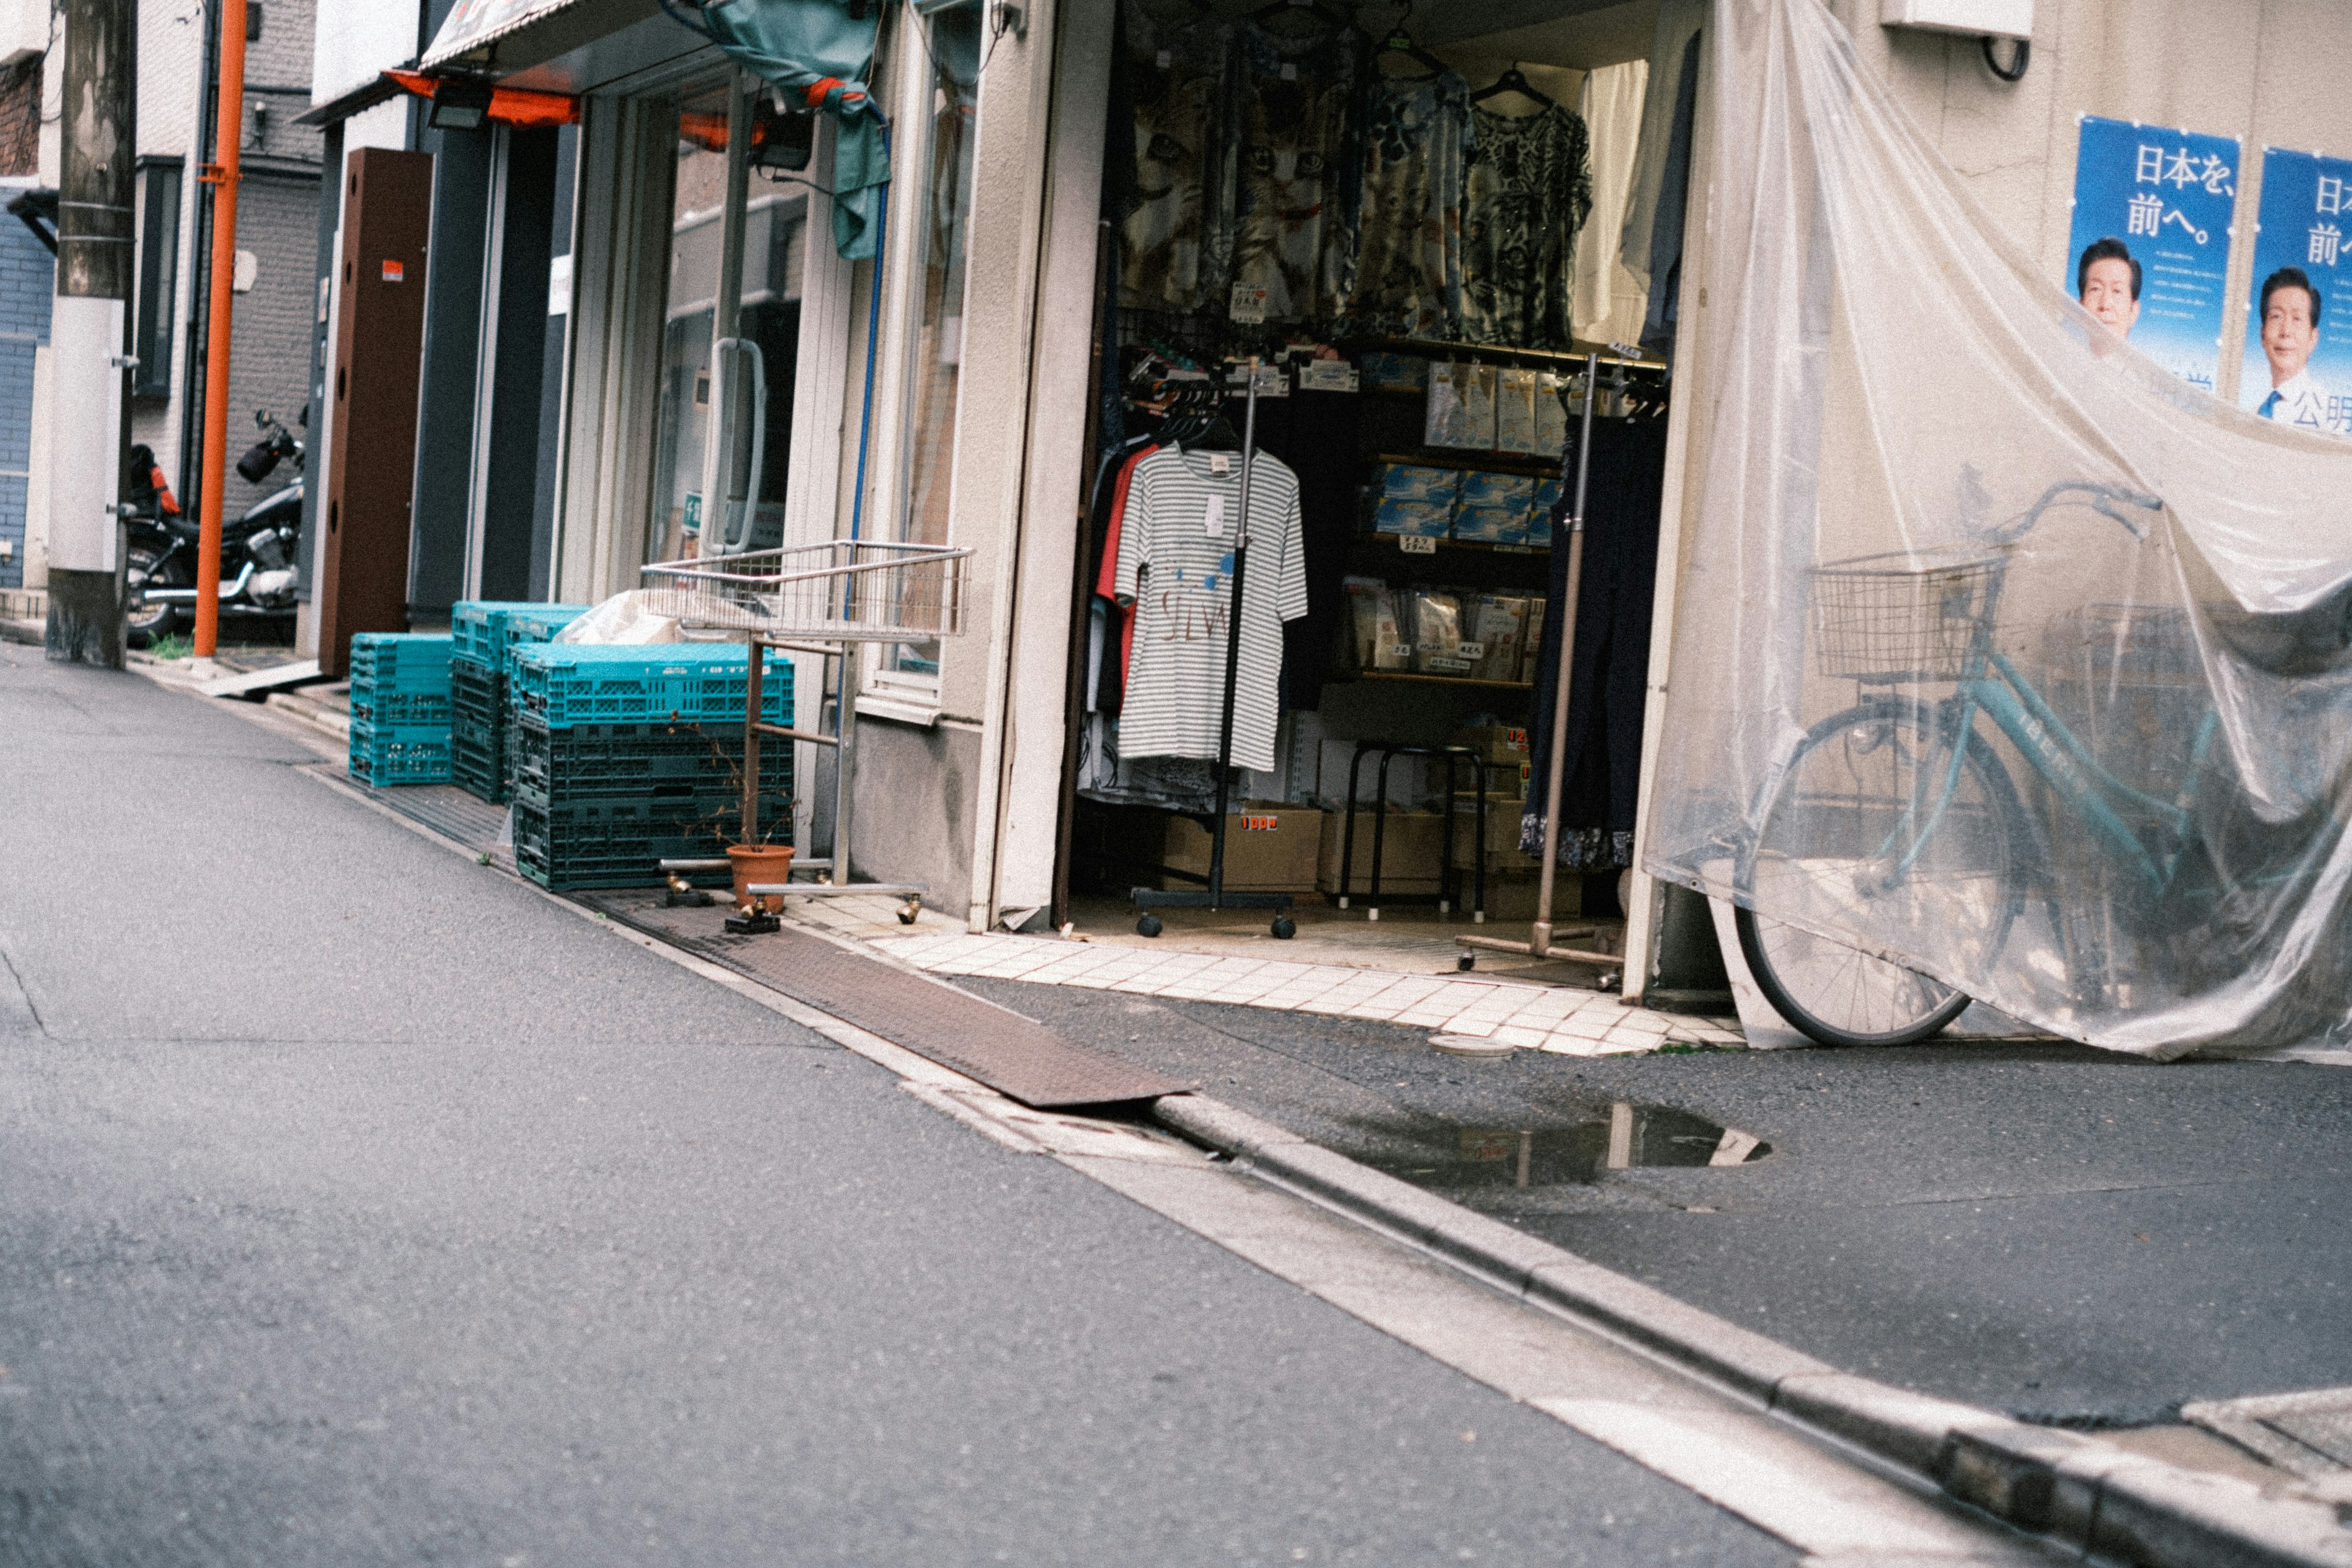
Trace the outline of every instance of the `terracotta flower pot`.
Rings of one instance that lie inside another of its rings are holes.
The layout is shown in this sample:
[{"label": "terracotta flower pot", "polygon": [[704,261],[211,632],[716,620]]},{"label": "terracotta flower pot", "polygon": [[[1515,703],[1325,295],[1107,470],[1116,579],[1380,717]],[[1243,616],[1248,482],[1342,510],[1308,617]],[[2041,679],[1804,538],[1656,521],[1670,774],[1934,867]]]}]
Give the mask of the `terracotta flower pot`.
[{"label": "terracotta flower pot", "polygon": [[[753,901],[747,889],[753,884],[780,884],[787,881],[794,851],[793,846],[732,846],[726,850],[731,863],[735,903],[739,910],[748,910]],[[782,897],[769,895],[761,900],[768,913],[782,913]]]}]

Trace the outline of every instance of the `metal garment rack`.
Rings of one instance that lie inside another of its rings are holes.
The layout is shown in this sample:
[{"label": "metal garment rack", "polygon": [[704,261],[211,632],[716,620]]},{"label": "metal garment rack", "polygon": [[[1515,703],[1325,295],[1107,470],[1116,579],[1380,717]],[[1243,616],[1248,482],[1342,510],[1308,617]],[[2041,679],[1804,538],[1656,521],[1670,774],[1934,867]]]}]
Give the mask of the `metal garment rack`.
[{"label": "metal garment rack", "polygon": [[[730,933],[768,932],[781,928],[762,900],[779,897],[896,896],[907,900],[898,919],[911,924],[929,889],[925,884],[850,882],[850,791],[854,775],[856,680],[848,665],[860,644],[928,641],[960,635],[963,628],[963,573],[970,548],[840,540],[647,565],[655,612],[675,616],[682,626],[739,633],[748,646],[741,817],[745,842],[758,844],[761,739],[769,736],[835,748],[834,853],[828,858],[793,861],[792,872],[824,872],[826,880],[750,885],[750,903],[726,921]],[[822,654],[841,660],[833,733],[772,723],[762,718],[766,654],[772,647]],[[684,876],[731,868],[724,858],[659,861],[677,899]]]},{"label": "metal garment rack", "polygon": [[1145,937],[1157,937],[1164,927],[1154,908],[1273,909],[1272,935],[1285,941],[1295,935],[1297,927],[1288,913],[1294,895],[1277,892],[1228,892],[1223,885],[1233,736],[1246,566],[1251,540],[1250,510],[1259,358],[1249,358],[1239,481],[1238,509],[1228,616],[1227,657],[1223,682],[1210,862],[1205,888],[1166,890],[1135,887],[1130,895],[1138,911],[1137,931]]},{"label": "metal garment rack", "polygon": [[1572,510],[1568,520],[1569,554],[1563,606],[1550,617],[1559,626],[1560,646],[1549,739],[1543,841],[1537,913],[1529,942],[1463,934],[1454,941],[1464,950],[1457,962],[1459,969],[1473,969],[1477,951],[1496,951],[1611,966],[1622,965],[1622,956],[1586,950],[1553,947],[1554,937],[1590,937],[1596,927],[1555,933],[1553,921],[1560,805],[1582,560],[1586,536],[1586,499],[1600,365],[1599,354],[1585,355],[1586,387],[1577,458]]}]

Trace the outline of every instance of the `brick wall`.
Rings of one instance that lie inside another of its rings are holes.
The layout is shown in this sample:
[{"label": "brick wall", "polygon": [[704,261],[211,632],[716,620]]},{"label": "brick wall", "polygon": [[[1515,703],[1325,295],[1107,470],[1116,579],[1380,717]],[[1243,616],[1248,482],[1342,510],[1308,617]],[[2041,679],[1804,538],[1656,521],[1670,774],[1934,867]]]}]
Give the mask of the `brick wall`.
[{"label": "brick wall", "polygon": [[[0,562],[0,589],[23,585],[27,475],[30,453],[35,348],[47,342],[55,269],[47,250],[16,220],[0,214],[0,539],[8,542],[8,559]],[[0,184],[0,205],[30,182]]]},{"label": "brick wall", "polygon": [[0,68],[0,175],[30,175],[37,173],[43,87],[43,58],[35,56],[11,67]]}]

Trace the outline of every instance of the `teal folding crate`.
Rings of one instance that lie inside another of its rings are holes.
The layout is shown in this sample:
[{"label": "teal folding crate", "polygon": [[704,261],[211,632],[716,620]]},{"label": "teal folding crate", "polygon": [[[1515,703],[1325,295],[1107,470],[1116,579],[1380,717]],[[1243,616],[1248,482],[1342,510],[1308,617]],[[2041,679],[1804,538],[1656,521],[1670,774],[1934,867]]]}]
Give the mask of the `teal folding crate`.
[{"label": "teal folding crate", "polygon": [[[718,858],[740,836],[740,811],[719,802],[688,799],[594,800],[562,805],[523,784],[514,797],[514,838],[517,867],[526,877],[553,889],[660,886],[664,879],[657,863],[664,858]],[[707,880],[725,881],[721,871]]]},{"label": "teal folding crate", "polygon": [[497,670],[504,670],[509,647],[518,638],[518,622],[528,622],[530,630],[520,639],[528,642],[544,641],[591,606],[551,604],[538,601],[501,601],[463,600],[453,605],[451,616],[456,657],[470,658]]},{"label": "teal folding crate", "polygon": [[355,695],[362,686],[385,692],[438,692],[446,697],[449,661],[454,653],[454,638],[446,635],[367,633],[352,637],[347,670]]},{"label": "teal folding crate", "polygon": [[451,782],[485,801],[502,805],[508,797],[505,761],[507,714],[504,682],[491,667],[462,655],[451,660]]},{"label": "teal folding crate", "polygon": [[[586,725],[550,728],[534,714],[518,714],[513,723],[513,784],[555,801],[688,792],[722,797],[740,795],[744,746],[740,723],[722,721],[699,725],[683,722]],[[792,779],[792,747],[781,744],[762,747],[761,779],[763,793],[779,792],[788,811]]]},{"label": "teal folding crate", "polygon": [[349,773],[355,780],[371,787],[448,783],[450,778],[451,731],[447,725],[383,725],[354,720],[349,732]]},{"label": "teal folding crate", "polygon": [[[746,706],[747,651],[741,644],[582,645],[558,643],[513,650],[509,703],[513,714],[535,714],[550,730],[583,724],[656,722],[676,720],[709,723],[742,721]],[[792,665],[774,659],[764,671],[762,716],[772,722],[785,723],[792,710]]]}]

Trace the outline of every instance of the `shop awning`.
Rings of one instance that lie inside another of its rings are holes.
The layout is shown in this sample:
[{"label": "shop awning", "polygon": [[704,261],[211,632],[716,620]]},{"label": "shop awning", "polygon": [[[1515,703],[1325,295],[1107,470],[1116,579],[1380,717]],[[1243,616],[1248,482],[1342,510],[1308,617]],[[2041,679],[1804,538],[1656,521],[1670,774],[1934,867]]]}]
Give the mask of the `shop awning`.
[{"label": "shop awning", "polygon": [[658,0],[459,0],[415,67],[426,75],[452,67],[502,72],[522,69],[554,58],[658,14]]}]

